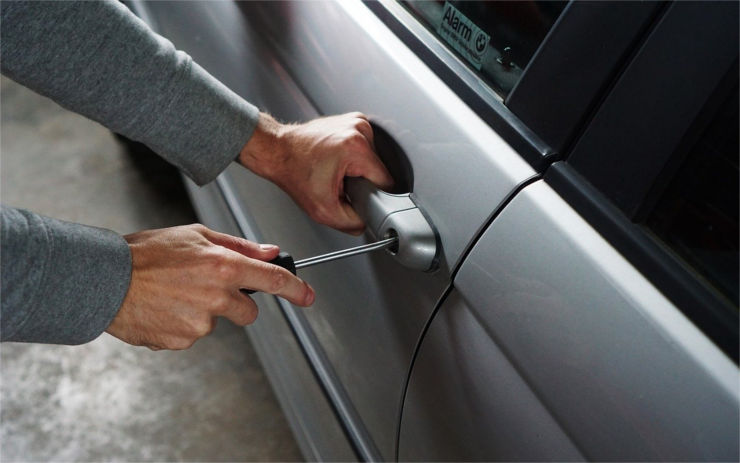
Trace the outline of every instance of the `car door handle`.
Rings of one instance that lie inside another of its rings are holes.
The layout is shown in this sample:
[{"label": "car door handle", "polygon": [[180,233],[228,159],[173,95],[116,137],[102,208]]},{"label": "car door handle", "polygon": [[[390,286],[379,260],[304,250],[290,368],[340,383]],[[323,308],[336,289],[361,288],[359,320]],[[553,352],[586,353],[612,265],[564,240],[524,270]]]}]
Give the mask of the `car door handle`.
[{"label": "car door handle", "polygon": [[410,196],[410,193],[392,194],[379,189],[369,181],[363,178],[345,178],[345,192],[354,209],[365,222],[368,232],[377,240],[385,238],[398,237],[397,245],[388,249],[398,262],[408,268],[424,271],[434,271],[438,263],[438,236],[433,227]]}]

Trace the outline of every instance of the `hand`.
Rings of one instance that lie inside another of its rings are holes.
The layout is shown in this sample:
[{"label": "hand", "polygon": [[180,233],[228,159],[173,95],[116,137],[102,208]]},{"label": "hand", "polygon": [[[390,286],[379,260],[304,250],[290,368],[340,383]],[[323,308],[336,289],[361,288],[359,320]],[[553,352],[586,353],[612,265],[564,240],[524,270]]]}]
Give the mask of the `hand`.
[{"label": "hand", "polygon": [[316,119],[303,124],[289,125],[280,124],[264,112],[253,135],[240,153],[240,162],[255,173],[273,182],[289,194],[294,201],[306,211],[311,218],[318,222],[348,233],[361,234],[364,228],[364,223],[346,200],[344,193],[344,177],[365,177],[379,187],[387,189],[393,187],[393,179],[374,152],[372,127],[364,114],[352,113]]},{"label": "hand", "polygon": [[243,287],[281,296],[300,307],[312,305],[315,296],[311,287],[284,268],[266,262],[278,256],[279,248],[273,245],[259,245],[247,240],[215,232],[199,224],[186,226],[144,231],[125,236],[132,253],[133,269],[129,290],[118,313],[106,331],[129,344],[146,346],[152,349],[187,349],[198,339],[210,333],[215,326],[216,316],[223,316],[242,326],[250,324],[257,318],[258,308],[251,298],[239,291]]}]

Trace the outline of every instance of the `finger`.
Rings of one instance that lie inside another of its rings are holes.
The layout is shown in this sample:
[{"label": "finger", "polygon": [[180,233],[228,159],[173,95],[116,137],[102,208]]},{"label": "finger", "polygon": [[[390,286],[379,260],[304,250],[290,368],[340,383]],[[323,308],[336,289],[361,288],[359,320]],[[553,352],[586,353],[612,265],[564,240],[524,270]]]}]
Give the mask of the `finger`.
[{"label": "finger", "polygon": [[374,146],[374,134],[373,129],[371,125],[367,119],[358,118],[355,124],[355,129],[357,130],[367,139],[371,146]]},{"label": "finger", "polygon": [[395,182],[387,169],[374,152],[368,149],[367,152],[360,153],[359,159],[354,160],[346,169],[346,176],[355,177],[364,177],[380,188],[388,190],[392,188]]},{"label": "finger", "polygon": [[361,119],[368,120],[368,116],[361,112],[356,111],[354,112],[346,113],[346,116],[350,117],[355,118]]},{"label": "finger", "polygon": [[327,207],[328,213],[320,217],[311,217],[318,222],[343,232],[357,236],[363,233],[365,227],[364,223],[351,206],[346,200],[339,200],[331,207]]},{"label": "finger", "polygon": [[244,278],[239,287],[259,291],[280,296],[293,303],[300,306],[308,306],[313,303],[315,296],[313,289],[306,283],[286,269],[279,266],[257,260],[246,259],[243,263],[244,265]]},{"label": "finger", "polygon": [[203,233],[206,239],[217,245],[224,247],[248,257],[264,261],[269,261],[276,257],[279,253],[279,247],[271,244],[260,244],[238,237],[206,229]]},{"label": "finger", "polygon": [[173,350],[184,350],[188,349],[194,345],[199,338],[181,337],[172,337],[167,340],[165,344],[164,349]]},{"label": "finger", "polygon": [[258,308],[255,302],[248,296],[242,293],[232,293],[231,302],[220,315],[223,316],[231,321],[235,324],[241,326],[245,326],[254,322],[258,315]]},{"label": "finger", "polygon": [[343,199],[339,201],[339,206],[343,219],[342,223],[335,227],[336,229],[356,236],[361,235],[365,228],[365,224],[353,208],[347,201]]},{"label": "finger", "polygon": [[313,218],[318,222],[331,227],[340,231],[354,235],[359,235],[364,231],[365,225],[363,220],[356,212],[349,203],[344,192],[344,181],[339,186],[339,190],[336,197],[329,197],[321,202],[325,203],[320,209],[326,212],[318,216]]}]

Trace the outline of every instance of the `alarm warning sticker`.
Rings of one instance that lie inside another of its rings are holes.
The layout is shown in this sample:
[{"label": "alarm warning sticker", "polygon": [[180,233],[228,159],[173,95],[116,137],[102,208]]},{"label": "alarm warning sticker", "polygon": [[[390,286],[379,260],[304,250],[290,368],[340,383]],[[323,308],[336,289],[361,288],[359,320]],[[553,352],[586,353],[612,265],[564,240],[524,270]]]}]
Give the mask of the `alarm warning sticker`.
[{"label": "alarm warning sticker", "polygon": [[479,71],[481,67],[482,59],[488,48],[490,36],[473,23],[473,22],[448,2],[445,2],[442,17],[437,29],[437,33],[454,49],[464,57]]}]

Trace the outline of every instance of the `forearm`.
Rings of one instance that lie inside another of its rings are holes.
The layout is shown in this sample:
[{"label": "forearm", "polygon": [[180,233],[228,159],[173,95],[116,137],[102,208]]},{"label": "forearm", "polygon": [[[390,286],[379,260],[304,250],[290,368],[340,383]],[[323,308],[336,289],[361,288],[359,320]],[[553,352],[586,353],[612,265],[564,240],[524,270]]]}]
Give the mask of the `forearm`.
[{"label": "forearm", "polygon": [[0,2],[2,22],[0,42],[3,74],[54,100],[61,105],[101,123],[114,131],[146,144],[200,184],[210,181],[235,159],[251,135],[258,120],[258,110],[228,89],[165,39],[154,33],[124,6],[116,1],[99,2]]},{"label": "forearm", "polygon": [[38,215],[24,210],[2,207],[0,214],[1,233],[0,237],[2,297],[0,304],[0,340],[65,344],[78,344],[90,341],[102,333],[114,318],[128,290],[131,273],[131,258],[128,245],[122,237],[110,231],[61,221]]}]

